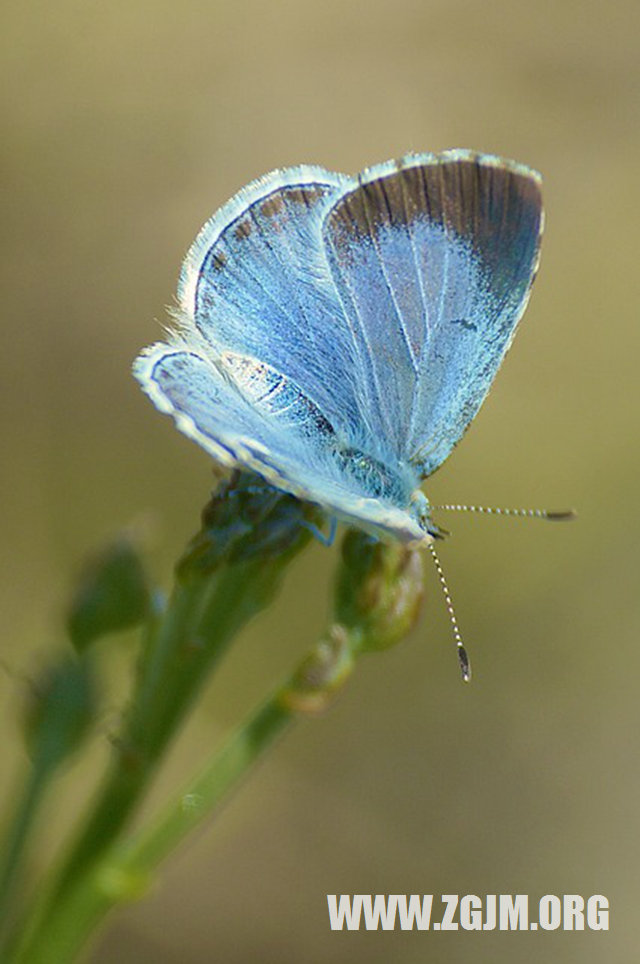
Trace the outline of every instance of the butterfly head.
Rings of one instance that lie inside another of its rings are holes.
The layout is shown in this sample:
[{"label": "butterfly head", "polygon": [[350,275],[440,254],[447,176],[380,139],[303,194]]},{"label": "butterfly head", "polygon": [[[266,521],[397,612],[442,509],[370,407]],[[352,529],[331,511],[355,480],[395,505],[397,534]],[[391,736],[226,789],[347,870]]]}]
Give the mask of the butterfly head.
[{"label": "butterfly head", "polygon": [[417,524],[422,534],[422,538],[418,540],[418,545],[426,547],[432,544],[434,540],[444,539],[449,534],[447,530],[443,529],[437,525],[433,519],[431,514],[432,508],[428,499],[421,489],[417,489],[412,493],[409,511],[409,513]]}]

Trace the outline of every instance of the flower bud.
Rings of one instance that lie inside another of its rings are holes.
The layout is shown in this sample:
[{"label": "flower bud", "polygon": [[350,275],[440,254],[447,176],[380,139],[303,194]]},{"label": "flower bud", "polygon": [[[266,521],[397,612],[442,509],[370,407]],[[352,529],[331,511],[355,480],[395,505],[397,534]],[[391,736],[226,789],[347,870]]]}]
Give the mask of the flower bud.
[{"label": "flower bud", "polygon": [[88,562],[81,573],[78,586],[72,599],[67,618],[67,627],[72,643],[78,652],[82,652],[97,639],[108,633],[125,630],[142,622],[147,616],[150,606],[150,591],[142,564],[136,549],[129,539],[123,537],[106,548]]},{"label": "flower bud", "polygon": [[337,582],[335,616],[347,629],[358,628],[362,635],[361,648],[365,650],[383,649],[395,645],[410,631],[417,619],[423,595],[423,575],[422,556],[419,550],[396,543],[389,544],[376,540],[357,529],[351,529],[345,536],[342,549],[342,560]]},{"label": "flower bud", "polygon": [[224,563],[239,563],[259,556],[266,562],[296,548],[311,538],[308,522],[318,521],[321,513],[316,507],[301,501],[269,484],[253,473],[235,471],[229,478],[222,481],[203,511],[201,530],[192,541],[178,564],[178,576],[185,579],[191,572],[206,576]]},{"label": "flower bud", "polygon": [[55,768],[67,757],[77,750],[87,734],[95,713],[95,703],[94,692],[86,660],[67,658],[50,668],[32,687],[24,719],[24,729],[27,746],[33,761],[46,770]]},{"label": "flower bud", "polygon": [[295,673],[281,697],[283,703],[290,711],[312,714],[321,712],[331,703],[353,670],[354,658],[348,634],[342,626],[333,625],[325,636],[314,647]]}]

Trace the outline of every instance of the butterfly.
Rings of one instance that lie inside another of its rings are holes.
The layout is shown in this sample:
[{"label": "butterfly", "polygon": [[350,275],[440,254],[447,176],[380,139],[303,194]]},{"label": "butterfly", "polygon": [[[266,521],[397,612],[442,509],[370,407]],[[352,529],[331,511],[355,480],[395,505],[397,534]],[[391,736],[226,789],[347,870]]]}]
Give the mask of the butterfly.
[{"label": "butterfly", "polygon": [[172,415],[179,429],[202,446],[221,465],[247,469],[297,497],[320,505],[331,515],[381,537],[415,545],[429,545],[438,531],[420,484],[444,462],[482,405],[526,307],[538,264],[543,218],[540,175],[521,164],[464,149],[436,154],[411,154],[350,176],[307,165],[274,171],[244,188],[204,225],[185,258],[178,286],[177,327],[168,340],[148,347],[135,361],[134,374],[158,409]]}]

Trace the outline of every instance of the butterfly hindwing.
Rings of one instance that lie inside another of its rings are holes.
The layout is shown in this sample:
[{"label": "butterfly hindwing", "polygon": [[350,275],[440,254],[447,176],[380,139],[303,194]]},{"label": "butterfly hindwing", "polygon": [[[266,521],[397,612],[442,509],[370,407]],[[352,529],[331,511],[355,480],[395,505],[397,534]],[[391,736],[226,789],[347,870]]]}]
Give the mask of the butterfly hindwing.
[{"label": "butterfly hindwing", "polygon": [[200,445],[221,464],[249,469],[262,475],[267,481],[303,499],[318,503],[343,519],[358,520],[373,531],[392,533],[406,539],[420,539],[420,529],[401,507],[411,495],[410,479],[388,475],[382,466],[336,444],[334,429],[308,397],[289,379],[262,363],[244,356],[225,355],[218,366],[194,349],[157,343],[141,354],[136,362],[134,373],[158,409],[172,415],[181,431]]}]

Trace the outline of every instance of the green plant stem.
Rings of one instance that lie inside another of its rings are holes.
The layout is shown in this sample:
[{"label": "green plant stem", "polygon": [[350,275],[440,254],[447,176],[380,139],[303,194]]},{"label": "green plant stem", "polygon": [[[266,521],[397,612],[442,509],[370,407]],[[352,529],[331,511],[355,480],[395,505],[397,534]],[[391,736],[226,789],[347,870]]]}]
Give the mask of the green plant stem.
[{"label": "green plant stem", "polygon": [[259,708],[231,735],[206,768],[151,827],[134,836],[129,843],[115,846],[64,894],[54,913],[32,943],[15,957],[20,964],[61,964],[73,961],[110,910],[119,904],[140,898],[146,893],[153,873],[163,859],[170,854],[185,836],[213,812],[222,800],[293,719],[294,713],[283,705],[278,693]]},{"label": "green plant stem", "polygon": [[50,766],[40,765],[36,760],[30,767],[13,818],[10,822],[7,837],[3,844],[4,850],[2,867],[0,871],[0,943],[5,933],[12,907],[12,900],[19,883],[19,873],[29,836],[39,807],[53,771]]},{"label": "green plant stem", "polygon": [[[240,559],[209,567],[190,562],[178,569],[178,582],[166,609],[150,629],[124,729],[114,748],[113,760],[89,817],[52,883],[45,889],[24,923],[18,941],[17,960],[62,962],[71,959],[51,941],[59,923],[72,932],[75,926],[74,917],[60,913],[95,875],[107,850],[115,843],[150,784],[166,749],[199,692],[242,625],[272,600],[289,562],[309,541],[311,533],[300,525],[300,512],[291,499],[281,512],[272,513],[252,527],[249,537],[262,551],[242,553]],[[270,539],[262,547],[259,542],[261,523]],[[71,935],[63,940],[64,947],[70,944]]]},{"label": "green plant stem", "polygon": [[213,585],[202,585],[199,578],[177,587],[154,640],[151,657],[133,700],[127,726],[116,746],[113,763],[93,814],[69,858],[60,881],[61,888],[81,870],[86,860],[95,858],[114,838],[123,826],[155,773],[168,744],[196,698],[202,686],[224,654],[238,629],[261,606],[252,591],[264,580],[254,564],[252,573],[246,565],[227,569],[212,578]]},{"label": "green plant stem", "polygon": [[294,499],[263,515],[263,530],[251,523],[248,540],[237,539],[221,558],[217,540],[197,539],[178,571],[178,584],[166,610],[150,628],[127,721],[111,770],[93,812],[54,882],[30,915],[4,961],[8,964],[71,964],[111,908],[144,895],[156,868],[187,834],[209,815],[298,713],[312,713],[325,708],[344,684],[360,652],[386,648],[399,642],[415,622],[422,593],[421,564],[417,551],[373,542],[367,535],[352,531],[345,536],[334,601],[334,619],[323,637],[290,678],[235,731],[206,767],[159,819],[127,840],[122,837],[124,825],[149,783],[167,745],[207,675],[242,624],[272,599],[288,561],[308,542],[309,532],[301,527]]},{"label": "green plant stem", "polygon": [[342,686],[363,646],[363,634],[357,626],[350,629],[332,627],[296,669],[269,698],[258,706],[213,755],[201,773],[189,783],[160,816],[126,840],[115,842],[61,893],[46,920],[20,947],[11,959],[11,964],[70,964],[113,907],[144,897],[161,862],[199,825],[211,817],[227,795],[299,714],[324,708]]},{"label": "green plant stem", "polygon": [[140,897],[146,892],[151,873],[189,831],[204,819],[291,721],[293,714],[275,698],[264,703],[225,743],[202,774],[187,789],[151,829],[134,837],[128,846],[121,845],[108,852],[66,891],[48,920],[46,928],[41,928],[33,941],[13,958],[21,964],[62,964],[73,960],[97,926],[114,906]]},{"label": "green plant stem", "polygon": [[140,880],[146,879],[189,833],[212,814],[225,796],[245,774],[255,762],[284,731],[294,718],[293,712],[281,702],[280,691],[267,701],[235,731],[198,777],[193,780],[153,825],[144,829],[134,836],[114,856],[114,868],[121,874]]}]

